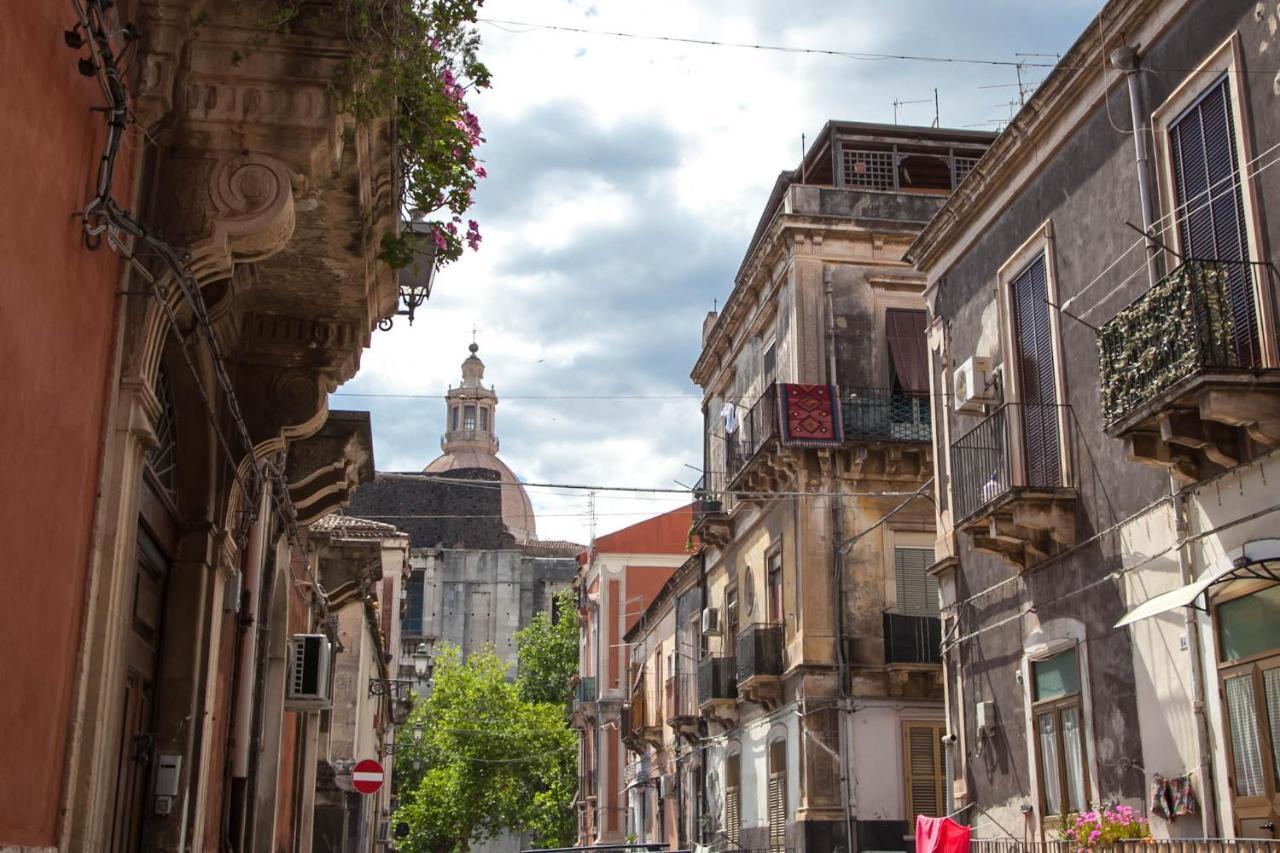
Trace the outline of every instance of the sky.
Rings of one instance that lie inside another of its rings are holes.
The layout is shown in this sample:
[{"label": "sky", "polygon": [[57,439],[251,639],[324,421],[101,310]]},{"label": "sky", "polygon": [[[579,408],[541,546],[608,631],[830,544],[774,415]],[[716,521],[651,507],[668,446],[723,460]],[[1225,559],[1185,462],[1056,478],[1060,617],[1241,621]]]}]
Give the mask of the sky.
[{"label": "sky", "polygon": [[[446,389],[457,382],[473,333],[499,399],[495,424],[506,463],[527,483],[682,489],[698,480],[702,449],[700,395],[690,378],[706,313],[725,299],[776,176],[799,163],[803,136],[811,140],[830,119],[883,122],[932,124],[935,87],[942,126],[996,129],[1018,98],[1018,69],[1006,66],[850,58],[549,31],[528,24],[853,52],[1023,61],[1022,81],[1038,82],[1057,55],[1066,51],[1100,8],[1101,0],[488,0],[481,9],[482,58],[493,73],[493,88],[471,99],[487,139],[478,152],[490,176],[477,189],[472,216],[481,223],[482,246],[437,274],[433,292],[411,327],[400,317],[389,332],[375,332],[358,375],[331,398],[331,408],[371,410],[376,468],[381,471],[419,471],[438,455]],[[540,538],[587,542],[593,530],[588,491],[530,486]],[[599,536],[686,502],[689,495],[597,492],[593,528]]]}]

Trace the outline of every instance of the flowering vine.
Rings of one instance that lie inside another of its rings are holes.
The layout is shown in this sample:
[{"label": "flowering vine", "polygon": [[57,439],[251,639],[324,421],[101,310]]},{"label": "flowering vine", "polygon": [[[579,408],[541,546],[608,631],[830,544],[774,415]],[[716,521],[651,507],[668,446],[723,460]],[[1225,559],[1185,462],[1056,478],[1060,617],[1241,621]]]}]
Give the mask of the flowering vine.
[{"label": "flowering vine", "polygon": [[474,27],[481,0],[334,0],[329,13],[313,12],[315,5],[299,0],[282,0],[281,27],[288,27],[303,14],[337,14],[343,16],[345,29],[356,48],[334,90],[360,122],[391,114],[394,118],[396,153],[400,170],[403,209],[414,212],[414,227],[383,238],[378,257],[396,269],[408,266],[425,253],[433,256],[437,267],[458,259],[466,246],[476,251],[482,239],[477,221],[463,218],[471,207],[476,183],[487,175],[476,153],[484,139],[479,121],[468,105],[468,97],[492,84],[489,70],[478,58],[480,39]]},{"label": "flowering vine", "polygon": [[1082,851],[1112,846],[1121,841],[1138,840],[1151,837],[1148,822],[1131,807],[1124,804],[1102,805],[1095,810],[1065,815],[1061,819],[1061,831],[1065,839],[1074,844],[1077,850]]}]

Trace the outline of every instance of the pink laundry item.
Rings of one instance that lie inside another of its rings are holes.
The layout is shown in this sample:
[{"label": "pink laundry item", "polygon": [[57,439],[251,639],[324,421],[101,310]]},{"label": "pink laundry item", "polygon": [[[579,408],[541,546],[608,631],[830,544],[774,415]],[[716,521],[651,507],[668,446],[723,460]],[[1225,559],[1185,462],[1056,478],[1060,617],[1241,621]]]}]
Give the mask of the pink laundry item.
[{"label": "pink laundry item", "polygon": [[938,818],[919,815],[917,819],[916,832],[916,853],[969,853],[971,829],[961,825],[947,817]]}]

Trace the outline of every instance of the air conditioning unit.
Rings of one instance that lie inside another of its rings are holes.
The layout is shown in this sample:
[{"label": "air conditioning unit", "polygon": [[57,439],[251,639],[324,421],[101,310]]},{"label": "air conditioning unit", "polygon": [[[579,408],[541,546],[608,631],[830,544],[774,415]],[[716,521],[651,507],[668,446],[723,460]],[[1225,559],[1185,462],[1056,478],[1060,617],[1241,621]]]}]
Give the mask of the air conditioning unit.
[{"label": "air conditioning unit", "polygon": [[661,798],[666,799],[675,797],[675,777],[672,775],[662,775],[659,779],[659,793]]},{"label": "air conditioning unit", "polygon": [[981,413],[984,405],[996,402],[989,383],[990,359],[986,357],[974,356],[961,363],[954,371],[952,387],[955,411]]},{"label": "air conditioning unit", "polygon": [[701,630],[704,635],[718,635],[721,633],[720,622],[720,612],[718,608],[709,607],[702,610]]},{"label": "air conditioning unit", "polygon": [[331,666],[332,654],[330,639],[325,634],[300,634],[290,637],[286,694],[286,709],[296,711],[314,711],[328,709],[332,704]]}]

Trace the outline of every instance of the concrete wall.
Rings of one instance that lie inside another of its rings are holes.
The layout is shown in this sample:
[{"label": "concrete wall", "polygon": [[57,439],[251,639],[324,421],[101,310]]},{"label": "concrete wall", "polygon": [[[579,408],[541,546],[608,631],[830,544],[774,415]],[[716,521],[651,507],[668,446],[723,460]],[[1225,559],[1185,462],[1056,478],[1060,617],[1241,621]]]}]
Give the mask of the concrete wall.
[{"label": "concrete wall", "polygon": [[[104,128],[101,116],[88,110],[103,97],[96,81],[78,75],[76,54],[65,47],[62,34],[75,20],[71,4],[21,0],[11,11],[23,24],[0,33],[0,68],[10,84],[0,87],[0,109],[13,118],[5,137],[8,167],[0,179],[0,196],[11,202],[0,207],[0,356],[5,366],[4,405],[0,407],[0,432],[8,448],[6,474],[10,499],[0,517],[0,540],[6,543],[0,601],[0,679],[6,686],[0,705],[0,730],[23,734],[2,739],[0,759],[5,766],[29,768],[0,780],[0,844],[54,845],[69,732],[76,655],[80,641],[109,378],[111,374],[122,271],[118,256],[108,251],[90,252],[84,247],[79,220],[70,214],[84,207],[93,188]],[[128,198],[134,147],[131,133],[119,160],[118,191]],[[41,80],[40,86],[22,85],[21,80]]]}]

